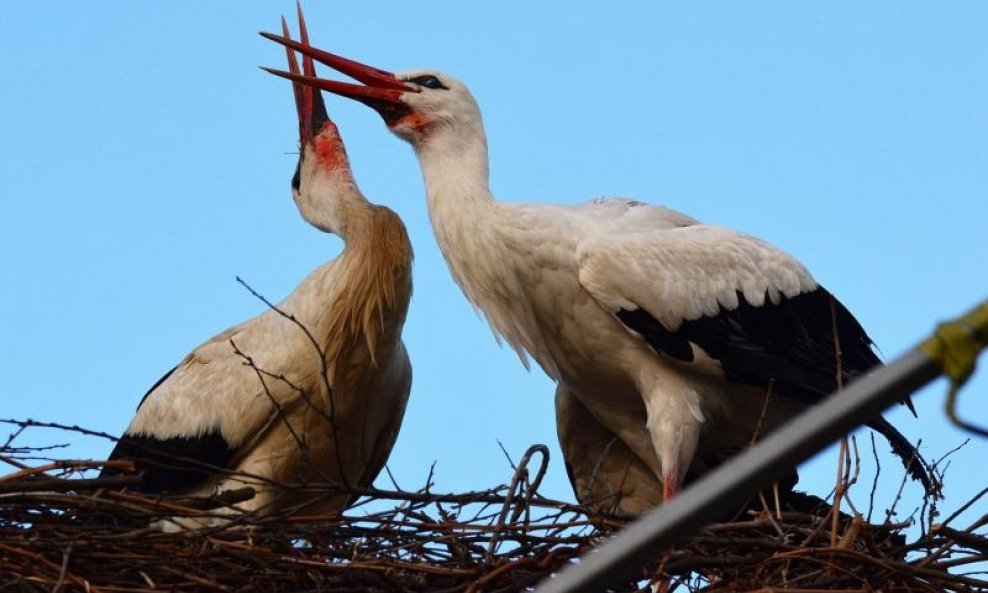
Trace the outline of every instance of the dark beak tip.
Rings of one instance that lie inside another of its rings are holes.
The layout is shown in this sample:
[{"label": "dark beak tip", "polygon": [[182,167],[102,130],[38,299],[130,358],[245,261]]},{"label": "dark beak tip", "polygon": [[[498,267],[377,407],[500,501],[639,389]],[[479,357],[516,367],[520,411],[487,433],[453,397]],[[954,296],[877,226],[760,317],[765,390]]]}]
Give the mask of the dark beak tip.
[{"label": "dark beak tip", "polygon": [[288,78],[287,73],[284,71],[275,68],[264,66],[258,66],[261,70],[267,73],[284,78]]}]

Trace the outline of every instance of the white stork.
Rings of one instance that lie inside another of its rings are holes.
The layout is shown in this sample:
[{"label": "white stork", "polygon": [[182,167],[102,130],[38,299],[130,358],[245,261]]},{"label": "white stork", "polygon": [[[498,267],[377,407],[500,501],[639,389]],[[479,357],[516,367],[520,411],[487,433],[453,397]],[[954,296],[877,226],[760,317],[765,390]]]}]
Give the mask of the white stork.
[{"label": "white stork", "polygon": [[[401,335],[411,293],[412,250],[402,221],[390,209],[368,202],[357,187],[336,125],[329,118],[318,90],[294,84],[300,131],[300,156],[291,191],[303,218],[318,229],[339,235],[346,243],[341,255],[317,268],[277,307],[217,335],[193,351],[148,391],[110,459],[132,459],[144,477],[139,490],[204,495],[249,485],[260,492],[241,507],[266,512],[304,507],[307,513],[339,511],[352,495],[345,493],[328,497],[281,485],[314,484],[367,487],[382,468],[395,441],[410,391],[411,367]],[[290,70],[299,73],[294,52],[288,51]],[[315,75],[311,59],[304,58],[306,75]],[[300,11],[301,37],[307,38]]]},{"label": "white stork", "polygon": [[[363,102],[380,113],[390,130],[413,146],[422,168],[433,231],[455,281],[492,326],[525,360],[528,354],[662,480],[664,498],[674,495],[691,465],[698,471],[749,445],[756,430],[770,430],[880,363],[861,324],[794,257],[753,236],[703,223],[676,211],[627,199],[600,199],[573,207],[496,201],[489,190],[487,141],[478,104],[463,83],[443,73],[421,70],[395,75],[268,33],[270,39],[293,48],[363,83],[356,85],[275,71],[281,76]],[[929,490],[934,485],[911,443],[881,416],[868,423],[888,438],[894,451]]]}]

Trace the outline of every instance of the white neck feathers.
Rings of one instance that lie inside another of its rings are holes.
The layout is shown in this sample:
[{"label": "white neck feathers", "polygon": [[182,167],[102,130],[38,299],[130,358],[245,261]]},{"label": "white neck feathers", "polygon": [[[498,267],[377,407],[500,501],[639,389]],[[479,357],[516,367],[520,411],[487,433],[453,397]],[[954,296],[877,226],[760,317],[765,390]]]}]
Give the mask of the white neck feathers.
[{"label": "white neck feathers", "polygon": [[[521,267],[527,262],[504,241],[515,219],[503,205],[495,200],[490,191],[487,143],[479,121],[475,127],[441,130],[416,147],[425,182],[430,218],[436,238],[453,278],[473,305],[482,312],[496,335],[505,338],[527,367],[526,353],[546,351],[540,328],[523,288]],[[549,359],[538,361],[551,376],[559,376],[554,363]]]},{"label": "white neck feathers", "polygon": [[437,130],[420,144],[416,148],[423,174],[429,201],[430,210],[441,201],[461,201],[460,207],[469,207],[461,202],[486,201],[492,200],[489,188],[489,171],[487,141],[482,127],[478,126],[463,125],[456,128],[448,128]]},{"label": "white neck feathers", "polygon": [[347,241],[348,233],[371,207],[357,188],[348,169],[330,171],[320,170],[312,173],[301,191],[292,192],[302,218],[322,231],[335,234]]}]

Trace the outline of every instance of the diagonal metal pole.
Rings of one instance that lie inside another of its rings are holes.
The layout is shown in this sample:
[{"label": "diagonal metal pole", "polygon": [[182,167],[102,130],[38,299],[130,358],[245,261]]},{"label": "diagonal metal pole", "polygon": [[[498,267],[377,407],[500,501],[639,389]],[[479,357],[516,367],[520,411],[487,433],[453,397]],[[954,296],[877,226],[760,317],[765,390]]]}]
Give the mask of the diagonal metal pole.
[{"label": "diagonal metal pole", "polygon": [[941,375],[948,359],[956,352],[951,345],[939,346],[944,329],[949,327],[970,335],[976,347],[960,348],[972,357],[971,363],[988,340],[988,300],[964,317],[942,326],[934,337],[886,366],[854,382],[840,393],[815,406],[688,488],[677,497],[633,523],[614,538],[581,557],[579,563],[572,565],[540,584],[535,593],[598,593],[616,582],[633,577],[662,550],[674,545],[704,525],[722,509],[737,506],[750,493],[766,487],[786,472],[864,422]]}]

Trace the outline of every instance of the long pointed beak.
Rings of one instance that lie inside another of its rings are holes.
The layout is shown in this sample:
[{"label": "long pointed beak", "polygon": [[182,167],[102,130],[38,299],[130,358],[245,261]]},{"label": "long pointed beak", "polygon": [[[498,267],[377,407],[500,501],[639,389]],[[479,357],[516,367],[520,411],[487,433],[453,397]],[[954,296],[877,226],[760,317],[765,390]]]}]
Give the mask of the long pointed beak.
[{"label": "long pointed beak", "polygon": [[367,103],[374,101],[383,101],[393,103],[401,103],[400,98],[403,91],[384,89],[323,79],[313,76],[303,75],[267,67],[260,68],[270,73],[306,86],[328,91],[332,93]]},{"label": "long pointed beak", "polygon": [[[304,150],[305,145],[313,139],[330,120],[320,92],[312,87],[293,81],[293,86],[299,122],[299,128],[300,148]],[[286,47],[286,51],[290,73],[297,76],[302,76],[294,51]],[[303,13],[299,4],[298,11],[300,34],[303,43],[308,44],[308,36]],[[315,71],[312,59],[307,56],[303,56],[303,67],[305,76],[315,77]],[[290,37],[290,32],[286,21],[283,16],[281,21],[284,37]]]},{"label": "long pointed beak", "polygon": [[402,94],[410,92],[420,92],[419,88],[401,81],[393,74],[310,46],[306,37],[301,42],[293,41],[287,33],[281,36],[266,32],[260,32],[262,36],[286,47],[288,51],[297,51],[307,58],[317,61],[359,81],[362,85],[322,79],[309,72],[286,71],[262,67],[266,71],[299,84],[327,91],[365,103],[375,109],[389,122],[411,111],[401,100]]}]

